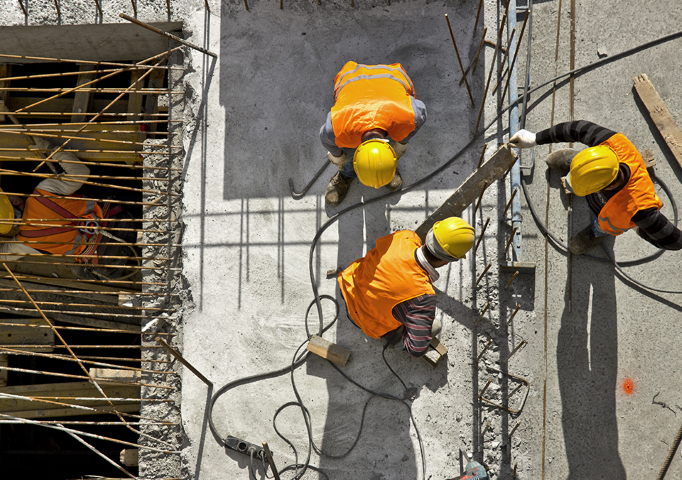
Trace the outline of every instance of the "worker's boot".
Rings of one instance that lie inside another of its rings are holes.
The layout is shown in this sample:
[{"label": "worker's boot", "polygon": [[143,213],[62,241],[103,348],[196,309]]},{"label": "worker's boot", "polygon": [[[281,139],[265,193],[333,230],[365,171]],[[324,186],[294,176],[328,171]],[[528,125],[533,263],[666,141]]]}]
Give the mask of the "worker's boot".
[{"label": "worker's boot", "polygon": [[402,179],[400,173],[398,169],[397,168],[394,176],[390,183],[386,185],[386,188],[392,192],[394,192],[402,188],[402,183],[403,185]]},{"label": "worker's boot", "polygon": [[327,203],[331,206],[338,206],[345,197],[348,191],[353,178],[344,176],[340,171],[330,180],[325,193],[325,198]]},{"label": "worker's boot", "polygon": [[608,236],[595,236],[591,226],[588,226],[570,239],[569,244],[569,250],[574,254],[583,254],[592,250],[601,244]]},{"label": "worker's boot", "polygon": [[573,158],[578,152],[578,151],[571,149],[562,149],[553,152],[549,154],[546,160],[546,163],[549,168],[558,172],[564,174],[568,173],[570,169],[570,165]]}]

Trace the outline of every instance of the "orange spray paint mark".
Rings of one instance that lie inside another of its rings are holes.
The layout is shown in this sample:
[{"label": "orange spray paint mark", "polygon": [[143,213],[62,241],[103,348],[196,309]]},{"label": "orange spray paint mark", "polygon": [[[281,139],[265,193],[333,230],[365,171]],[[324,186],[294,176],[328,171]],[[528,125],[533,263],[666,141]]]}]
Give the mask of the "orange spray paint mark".
[{"label": "orange spray paint mark", "polygon": [[634,392],[634,385],[633,381],[629,378],[626,378],[623,383],[622,387],[624,392],[628,395],[632,395]]}]

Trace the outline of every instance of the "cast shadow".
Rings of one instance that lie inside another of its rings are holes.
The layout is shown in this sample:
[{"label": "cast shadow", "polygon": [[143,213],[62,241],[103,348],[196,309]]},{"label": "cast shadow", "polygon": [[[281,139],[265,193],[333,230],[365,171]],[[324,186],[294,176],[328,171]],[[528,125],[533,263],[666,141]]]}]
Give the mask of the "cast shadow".
[{"label": "cast shadow", "polygon": [[584,270],[581,275],[575,275],[584,282],[574,282],[572,293],[572,312],[564,308],[557,340],[557,363],[559,386],[562,403],[562,422],[566,453],[569,469],[568,479],[594,478],[595,467],[598,463],[601,478],[621,479],[627,477],[618,450],[618,429],[615,397],[618,366],[617,309],[613,266],[598,267],[590,260],[574,259],[576,270]]},{"label": "cast shadow", "polygon": [[208,414],[209,410],[209,404],[211,400],[213,393],[213,385],[210,385],[207,390],[203,421],[199,444],[197,451],[197,459],[194,476],[194,480],[200,480],[201,466],[205,442],[206,434],[209,418]]}]

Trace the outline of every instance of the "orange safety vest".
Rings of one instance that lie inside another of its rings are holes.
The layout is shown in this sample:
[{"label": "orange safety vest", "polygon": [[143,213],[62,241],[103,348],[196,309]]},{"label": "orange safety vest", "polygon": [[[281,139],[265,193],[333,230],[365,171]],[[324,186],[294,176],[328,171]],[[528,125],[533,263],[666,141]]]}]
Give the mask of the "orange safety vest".
[{"label": "orange safety vest", "polygon": [[630,178],[625,186],[621,190],[608,200],[599,213],[598,220],[600,228],[605,232],[617,236],[636,226],[632,218],[638,211],[654,207],[660,210],[663,204],[660,198],[656,195],[654,186],[641,156],[632,143],[623,134],[619,133],[605,141],[602,145],[607,145],[615,151],[620,163],[625,163],[630,169]]},{"label": "orange safety vest", "polygon": [[415,128],[415,113],[411,102],[415,94],[413,84],[402,66],[398,63],[387,65],[364,65],[349,61],[335,77],[335,104],[330,111],[336,146],[343,148],[357,148],[362,142],[361,136],[367,131],[376,128],[386,130],[391,138],[396,141],[404,140]]},{"label": "orange safety vest", "polygon": [[421,246],[421,241],[417,234],[406,229],[377,239],[375,247],[340,273],[337,279],[351,318],[369,337],[378,338],[402,325],[392,314],[393,308],[401,302],[426,294],[436,294],[427,273],[415,260],[415,250]]},{"label": "orange safety vest", "polygon": [[[52,254],[80,255],[87,246],[87,242],[92,236],[97,234],[96,230],[87,231],[89,226],[98,226],[100,221],[103,217],[102,209],[93,200],[60,198],[47,191],[36,189],[33,193],[47,197],[29,197],[26,202],[22,217],[23,221],[33,223],[29,225],[21,225],[17,240],[25,241],[75,242],[73,244],[47,243],[36,244],[32,243],[26,245]],[[65,219],[63,220],[49,220],[47,219]],[[73,228],[78,225],[82,228]]]}]

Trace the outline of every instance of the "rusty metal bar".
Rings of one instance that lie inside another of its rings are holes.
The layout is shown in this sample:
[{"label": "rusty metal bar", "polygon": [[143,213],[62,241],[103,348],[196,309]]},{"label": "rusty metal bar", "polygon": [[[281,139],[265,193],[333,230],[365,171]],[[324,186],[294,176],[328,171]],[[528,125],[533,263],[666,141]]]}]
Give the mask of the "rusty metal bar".
[{"label": "rusty metal bar", "polygon": [[453,43],[460,68],[462,72],[463,78],[466,85],[469,96],[473,107],[475,105],[472,93],[467,79],[466,78],[466,73],[462,64],[461,59],[456,42],[453,31],[452,30],[451,25],[448,14],[446,12],[445,16],[448,26],[451,37]]},{"label": "rusty metal bar", "polygon": [[[519,51],[520,44],[524,34],[526,25],[528,21],[530,11],[526,11],[526,16],[517,44],[515,52],[510,69],[511,70],[513,69],[518,55]],[[508,76],[501,98],[500,108],[504,100],[509,84],[510,80],[510,76]]]},{"label": "rusty metal bar", "polygon": [[487,350],[493,342],[492,338],[485,346],[477,358],[477,362],[479,362],[482,357]]},{"label": "rusty metal bar", "polygon": [[172,355],[174,356],[193,373],[204,382],[207,386],[212,387],[214,384],[203,375],[184,358],[181,354],[162,339],[160,337],[156,337],[156,341],[165,349]]},{"label": "rusty metal bar", "polygon": [[491,305],[492,302],[490,300],[479,316],[474,325],[475,326],[477,326]]},{"label": "rusty metal bar", "polygon": [[[119,465],[110,458],[102,453],[100,451],[77,435],[69,431],[65,432],[73,438],[100,457],[104,459],[108,463],[112,465],[116,468],[121,471],[129,477],[135,480],[139,479],[126,470],[123,466]],[[52,426],[46,425],[41,426],[51,427]],[[61,427],[63,425],[58,425]]]},{"label": "rusty metal bar", "polygon": [[476,212],[482,201],[482,198],[486,189],[488,185],[488,183],[489,182],[485,181],[482,189],[474,209],[473,215],[475,216]]},{"label": "rusty metal bar", "polygon": [[514,280],[519,274],[519,273],[518,269],[512,276],[511,278],[505,287],[505,290],[509,288]]},{"label": "rusty metal bar", "polygon": [[100,16],[104,17],[103,16],[103,12],[100,5],[98,0],[94,0],[95,3],[98,11],[99,11]]},{"label": "rusty metal bar", "polygon": [[[502,74],[498,80],[491,93],[493,94],[495,93],[505,77],[507,73],[511,72],[511,68],[507,69],[508,70],[503,70]],[[508,48],[502,60],[501,65],[505,66],[504,65],[508,58],[509,50]],[[513,28],[509,42],[510,45],[516,33],[516,28]]]},{"label": "rusty metal bar", "polygon": [[[85,179],[92,178],[104,180],[124,180],[143,181],[147,180],[149,181],[168,182],[169,178],[159,177],[129,177],[105,175],[94,175],[90,174],[86,175],[76,174],[59,174],[50,176],[47,178],[57,178],[61,180],[65,180],[79,183],[90,184],[78,179]],[[12,176],[23,176],[24,172],[14,170],[0,169],[1,175]],[[37,174],[32,174],[31,176],[40,176]],[[105,183],[99,186],[107,186]],[[113,187],[115,185],[108,185],[109,187]]]},{"label": "rusty metal bar", "polygon": [[[34,421],[35,423],[46,424],[58,424],[62,425],[66,424],[73,425],[87,425],[110,426],[125,426],[125,424],[118,422],[92,421],[80,421],[46,420]],[[127,422],[131,425],[179,425],[178,423],[170,422]],[[0,420],[0,424],[20,424],[24,422],[10,420]]]},{"label": "rusty metal bar", "polygon": [[[168,293],[139,292],[130,290],[114,291],[96,291],[84,289],[73,290],[59,289],[61,290],[47,289],[25,289],[31,293],[49,293],[74,294],[114,295],[115,296],[123,295],[146,296],[151,297],[172,296],[176,297],[180,294]],[[66,327],[58,326],[55,328],[97,331],[128,333],[146,334],[146,332],[128,330],[106,329],[78,327]],[[0,291],[7,292],[17,292],[22,290],[15,288],[6,288],[2,287]],[[32,328],[49,328],[41,325],[33,325]],[[172,335],[174,334],[160,332],[159,335]],[[5,325],[13,325],[6,323],[0,322]],[[14,326],[20,326],[18,323]]]},{"label": "rusty metal bar", "polygon": [[[487,31],[487,27],[485,27],[481,39],[477,52],[474,59],[473,63],[470,64],[465,71],[465,76],[469,71],[472,67],[473,65],[472,75],[474,74],[477,67],[478,61],[480,54],[481,51],[484,44],[485,38]],[[460,87],[463,82],[462,78],[459,83]]]},{"label": "rusty metal bar", "polygon": [[[63,282],[71,283],[76,282],[84,284],[103,285],[115,284],[134,285],[165,286],[166,282],[143,282],[123,280],[96,280],[74,279],[65,279],[50,277],[45,277],[26,275],[17,275],[17,278],[31,282],[32,281],[43,281],[47,280],[58,283]],[[12,278],[9,276],[4,276],[0,273],[0,279]],[[93,293],[99,293],[99,291],[93,291]]]},{"label": "rusty metal bar", "polygon": [[517,306],[513,313],[511,315],[509,319],[506,323],[507,326],[510,325],[521,306],[520,304],[517,304]]},{"label": "rusty metal bar", "polygon": [[504,252],[505,257],[511,244],[517,232],[519,227],[517,226],[518,227],[514,227],[514,228],[507,243]]},{"label": "rusty metal bar", "polygon": [[167,13],[170,17],[171,14],[170,5],[170,0],[166,0],[167,12]]},{"label": "rusty metal bar", "polygon": [[475,285],[478,286],[478,285],[488,271],[492,265],[492,262],[490,262],[478,278]]},{"label": "rusty metal bar", "polygon": [[[54,310],[44,309],[43,312],[65,314],[81,316],[97,316],[112,317],[111,313],[94,312],[76,311],[69,311],[65,312],[61,310]],[[34,312],[34,309],[19,307],[4,307],[0,306],[0,311],[3,311],[11,313],[16,313],[20,311],[25,312]],[[116,317],[126,318],[145,319],[150,317],[147,315],[123,314],[115,314]],[[55,346],[55,348],[63,348],[61,347]],[[150,349],[155,347],[146,347]],[[104,348],[103,346],[98,348]]]},{"label": "rusty metal bar", "polygon": [[476,252],[479,245],[484,237],[484,235],[490,220],[490,217],[487,217],[486,221],[481,232],[474,248],[473,253],[475,253]]},{"label": "rusty metal bar", "polygon": [[137,13],[136,0],[131,0],[134,15],[137,16]]},{"label": "rusty metal bar", "polygon": [[[218,59],[218,55],[203,48],[171,34],[145,23],[138,20],[120,12],[119,16],[124,19],[172,40],[183,45],[187,46],[200,52]],[[248,4],[247,9],[248,11]]]},{"label": "rusty metal bar", "polygon": [[[263,451],[264,450],[267,461],[272,471],[274,480],[280,480],[279,474],[275,465],[271,452],[267,443],[268,442],[264,442],[262,443],[263,447]],[[390,0],[389,0],[389,4],[390,4]]]},{"label": "rusty metal bar", "polygon": [[[115,269],[138,270],[161,270],[180,271],[183,269],[179,267],[156,266],[154,265],[145,266],[125,265],[97,265],[97,269]],[[58,265],[79,266],[83,266],[83,264],[76,263],[70,262],[42,262],[22,261],[22,264],[27,265]]]},{"label": "rusty metal bar", "polygon": [[480,0],[478,6],[476,18],[473,30],[475,36],[475,33],[479,19],[482,6],[483,2],[483,0]]},{"label": "rusty metal bar", "polygon": [[513,200],[518,191],[518,188],[515,188],[505,208],[503,213],[503,217],[505,216],[512,203]]},{"label": "rusty metal bar", "polygon": [[[130,306],[95,304],[70,303],[62,302],[36,301],[36,304],[43,305],[51,305],[71,307],[91,307],[99,309],[133,310],[140,310],[160,312],[173,312],[176,310],[171,308],[136,306]],[[25,304],[30,302],[23,300],[0,299],[0,303],[18,303]]]},{"label": "rusty metal bar", "polygon": [[[36,112],[28,112],[24,111],[20,112],[11,112],[14,116],[41,116],[45,117],[58,116],[73,116],[73,112],[44,112],[40,111]],[[115,112],[107,112],[106,117],[129,117],[131,113]],[[170,114],[161,112],[160,113],[146,114],[144,115],[148,117],[166,117]],[[78,115],[89,116],[94,116],[98,114],[98,112],[82,112]],[[181,123],[183,120],[168,120],[169,123]]]},{"label": "rusty metal bar", "polygon": [[[149,59],[133,64],[110,62],[79,60],[59,58],[30,56],[20,55],[4,54],[0,53],[0,58],[10,58],[19,59],[40,60],[61,63],[73,63],[87,65],[94,65],[98,66],[103,65],[108,66],[131,67],[137,67],[155,69],[171,69],[184,71],[185,69],[181,67],[172,67],[160,66],[146,65],[142,62],[151,61]],[[167,52],[164,52],[150,58],[151,60],[163,55]],[[73,113],[69,113],[68,116],[73,115]]]},{"label": "rusty metal bar", "polygon": [[[71,345],[67,347],[63,345],[50,345],[50,348],[58,349],[67,348],[65,349],[74,348],[99,349],[157,349],[164,348],[160,346],[148,345],[144,346],[138,345]],[[0,345],[0,348],[13,348],[17,349],[17,347],[30,349],[45,348],[48,346],[44,344],[25,344],[20,345],[13,344],[9,345]]]},{"label": "rusty metal bar", "polygon": [[490,378],[480,393],[479,392],[478,398],[481,399],[484,394],[492,381],[492,378]]},{"label": "rusty metal bar", "polygon": [[[96,125],[141,125],[152,124],[167,123],[167,120],[116,120],[112,121],[106,121],[89,123],[87,122],[57,122],[37,124],[0,124],[0,130],[7,129],[22,130],[19,126],[28,131],[44,131],[59,132],[64,130],[57,130],[53,129],[47,130],[35,130],[37,129],[47,127],[67,127],[72,126],[87,125],[91,126]],[[125,131],[125,133],[137,133],[139,132]],[[139,133],[147,134],[148,132],[140,131]],[[101,131],[98,130],[91,130],[96,133]],[[30,149],[33,151],[42,149]],[[0,78],[3,82],[7,80]],[[9,111],[4,114],[13,112]]]},{"label": "rusty metal bar", "polygon": [[500,362],[501,363],[507,363],[510,358],[524,345],[528,342],[524,339],[522,342],[517,345],[509,355],[507,358]]},{"label": "rusty metal bar", "polygon": [[485,143],[482,150],[477,166],[477,168],[480,168],[482,164],[485,152],[487,148],[488,143]]},{"label": "rusty metal bar", "polygon": [[[474,132],[475,135],[478,131],[480,121],[484,108],[488,90],[494,69],[495,69],[497,53],[501,45],[501,37],[504,30],[504,26],[506,25],[507,12],[503,15],[501,26],[499,30],[497,42],[492,62],[482,100]],[[511,2],[508,2],[507,7],[508,8]]]},{"label": "rusty metal bar", "polygon": [[26,18],[27,16],[28,18],[28,13],[22,1],[23,0],[18,0],[20,6]]},{"label": "rusty metal bar", "polygon": [[[127,94],[131,93],[140,94],[169,94],[184,95],[185,91],[169,91],[165,89],[141,88],[135,88],[131,90],[126,89],[106,88],[79,88],[78,92],[105,93],[123,93]],[[24,87],[0,87],[0,91],[19,92],[43,92],[48,93],[63,92],[72,93],[74,88],[46,88]]]}]

